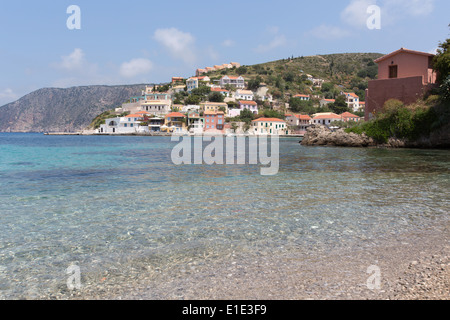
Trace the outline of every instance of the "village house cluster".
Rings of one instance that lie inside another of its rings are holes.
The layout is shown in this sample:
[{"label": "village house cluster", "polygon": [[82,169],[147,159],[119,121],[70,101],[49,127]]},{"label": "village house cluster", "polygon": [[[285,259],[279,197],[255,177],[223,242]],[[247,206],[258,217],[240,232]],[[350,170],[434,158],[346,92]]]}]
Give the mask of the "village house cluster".
[{"label": "village house cluster", "polygon": [[[119,108],[115,110],[118,117],[106,119],[104,124],[96,131],[100,134],[125,134],[142,133],[157,134],[172,133],[197,135],[202,134],[224,134],[243,133],[253,135],[301,135],[305,133],[308,126],[319,123],[329,126],[335,121],[360,121],[359,117],[350,113],[341,115],[330,113],[321,113],[313,116],[285,114],[285,119],[258,117],[261,108],[256,101],[256,97],[262,101],[273,101],[266,85],[262,84],[255,92],[246,88],[247,84],[244,77],[223,75],[219,80],[213,82],[207,75],[200,75],[204,69],[197,69],[197,76],[186,79],[179,77],[173,77],[168,92],[157,92],[154,86],[146,86],[140,96],[132,97]],[[186,91],[189,95],[194,90],[204,86],[210,87],[212,93],[216,92],[224,95],[224,102],[202,102],[198,105],[180,105],[174,104],[174,95],[181,91]],[[243,110],[249,110],[256,118],[247,129],[243,123],[235,122],[233,126],[225,119],[239,117]],[[349,106],[354,106],[355,110],[359,108],[359,101],[357,96],[351,93],[347,95]],[[214,67],[218,70],[239,66],[238,62]],[[312,96],[299,94],[294,97],[304,100],[310,100]],[[235,108],[230,108],[227,102],[234,102]]]},{"label": "village house cluster", "polygon": [[[238,133],[254,135],[303,135],[309,126],[318,124],[330,127],[337,122],[362,121],[360,117],[350,112],[345,112],[339,115],[331,112],[315,114],[311,116],[300,114],[285,114],[284,119],[262,117],[260,113],[262,107],[256,101],[274,101],[266,85],[262,83],[256,91],[248,90],[246,79],[242,76],[222,75],[220,79],[212,81],[206,74],[211,71],[230,69],[241,65],[237,63],[231,63],[197,70],[194,78],[173,77],[167,92],[158,92],[154,86],[146,86],[141,95],[134,97],[115,110],[118,117],[107,119],[98,130],[99,134],[160,133],[199,134],[229,134]],[[369,87],[366,91],[367,106],[354,92],[341,92],[350,111],[354,112],[364,110],[366,120],[372,118],[374,113],[380,110],[388,99],[395,98],[407,103],[413,102],[436,83],[436,75],[431,66],[432,54],[425,53],[402,48],[376,60],[379,70],[379,80],[369,81]],[[224,102],[202,102],[197,105],[180,105],[174,104],[175,95],[183,90],[189,94],[194,90],[205,86],[210,88],[211,93],[221,93],[224,97]],[[304,101],[308,101],[314,98],[319,100],[320,107],[336,102],[334,99],[326,99],[303,94],[292,96]],[[239,118],[243,110],[252,113],[256,119],[249,125],[234,120]],[[313,79],[315,84],[320,87],[323,83],[321,79]]]}]

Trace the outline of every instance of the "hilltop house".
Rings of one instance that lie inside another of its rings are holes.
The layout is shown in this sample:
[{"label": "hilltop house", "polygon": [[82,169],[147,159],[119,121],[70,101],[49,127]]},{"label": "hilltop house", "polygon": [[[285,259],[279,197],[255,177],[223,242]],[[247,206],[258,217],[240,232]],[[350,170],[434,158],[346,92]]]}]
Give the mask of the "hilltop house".
[{"label": "hilltop house", "polygon": [[308,95],[299,94],[294,96],[293,97],[293,98],[297,98],[303,101],[307,101],[311,100],[311,97]]},{"label": "hilltop house", "polygon": [[229,91],[225,89],[214,87],[212,88],[211,89],[211,93],[215,92],[219,92],[226,97],[230,97],[231,95]]},{"label": "hilltop house", "polygon": [[254,100],[254,93],[250,90],[246,90],[238,89],[240,90],[236,90],[235,95],[235,99],[238,100]]},{"label": "hilltop house", "polygon": [[365,119],[369,120],[373,118],[375,113],[381,110],[385,102],[390,99],[397,99],[406,104],[414,103],[428,91],[435,86],[436,80],[436,74],[432,67],[433,54],[401,48],[374,61],[378,64],[378,79],[369,81],[366,91],[366,98]]},{"label": "hilltop house", "polygon": [[222,111],[226,114],[228,114],[228,105],[227,103],[211,102],[203,102],[201,103],[200,104],[200,110],[204,112],[208,111],[219,112],[217,111]]},{"label": "hilltop house", "polygon": [[335,99],[321,99],[319,103],[320,103],[320,107],[323,107],[329,104],[334,103],[335,103]]},{"label": "hilltop house", "polygon": [[193,92],[191,91],[197,88],[203,84],[206,85],[210,82],[210,78],[206,76],[201,76],[203,77],[192,77],[190,78],[186,81],[187,91],[189,93]]},{"label": "hilltop house", "polygon": [[250,110],[254,115],[258,114],[258,106],[256,102],[255,101],[251,101],[241,100],[239,102],[239,109],[241,110],[246,109]]},{"label": "hilltop house", "polygon": [[223,89],[226,85],[230,85],[232,87],[239,89],[244,89],[245,87],[245,81],[243,77],[241,76],[237,77],[231,76],[225,76],[220,79],[220,85]]},{"label": "hilltop house", "polygon": [[354,93],[341,92],[345,97],[348,108],[354,112],[358,111],[360,109],[359,96]]}]

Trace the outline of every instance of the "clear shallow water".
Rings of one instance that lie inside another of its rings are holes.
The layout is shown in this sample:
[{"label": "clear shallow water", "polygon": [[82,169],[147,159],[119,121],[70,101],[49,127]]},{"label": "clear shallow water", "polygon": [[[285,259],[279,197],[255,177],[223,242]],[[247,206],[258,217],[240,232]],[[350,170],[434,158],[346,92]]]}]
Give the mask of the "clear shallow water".
[{"label": "clear shallow water", "polygon": [[276,176],[260,176],[260,165],[173,165],[169,156],[176,143],[167,138],[151,137],[45,136],[38,134],[0,134],[0,298],[34,298],[60,290],[67,281],[66,268],[75,263],[81,267],[82,273],[96,275],[112,269],[119,273],[142,259],[160,270],[195,256],[210,255],[220,256],[230,251],[269,254],[282,250],[291,249],[318,255],[342,248],[368,247],[401,233],[437,226],[448,219],[450,204],[450,150],[401,150],[326,148],[309,148],[300,146],[297,139],[280,139],[280,170]]}]

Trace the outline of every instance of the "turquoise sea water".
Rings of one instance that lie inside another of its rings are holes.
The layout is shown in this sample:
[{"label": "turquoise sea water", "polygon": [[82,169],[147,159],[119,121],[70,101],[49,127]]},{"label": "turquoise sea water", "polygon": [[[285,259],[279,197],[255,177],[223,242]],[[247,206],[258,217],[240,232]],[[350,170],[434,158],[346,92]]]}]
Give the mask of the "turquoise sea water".
[{"label": "turquoise sea water", "polygon": [[300,248],[305,251],[324,253],[342,248],[367,247],[401,232],[412,232],[437,225],[448,220],[450,208],[450,150],[400,150],[302,147],[295,138],[280,139],[280,172],[274,176],[260,176],[260,165],[173,165],[170,156],[175,143],[164,137],[45,136],[40,134],[0,134],[0,298],[35,298],[61,289],[66,284],[66,269],[73,264],[80,266],[84,274],[100,274],[105,270],[125,268],[143,258],[154,257],[153,267],[162,269],[171,263],[175,264],[180,257],[212,252],[219,256],[231,247],[236,251],[263,252],[276,252],[277,248]]}]

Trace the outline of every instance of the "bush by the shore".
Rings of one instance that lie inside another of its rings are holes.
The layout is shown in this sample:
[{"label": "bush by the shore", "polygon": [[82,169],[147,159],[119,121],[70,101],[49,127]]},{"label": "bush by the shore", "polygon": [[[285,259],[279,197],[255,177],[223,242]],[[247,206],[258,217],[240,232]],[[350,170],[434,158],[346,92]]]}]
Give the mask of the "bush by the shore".
[{"label": "bush by the shore", "polygon": [[430,96],[424,101],[419,101],[414,104],[406,106],[400,101],[392,99],[386,102],[381,113],[377,114],[374,120],[364,122],[350,128],[344,129],[348,133],[365,134],[379,143],[387,143],[390,138],[405,140],[410,142],[429,137],[434,132],[449,124],[450,122],[450,107],[448,102],[444,101],[437,96]]}]

